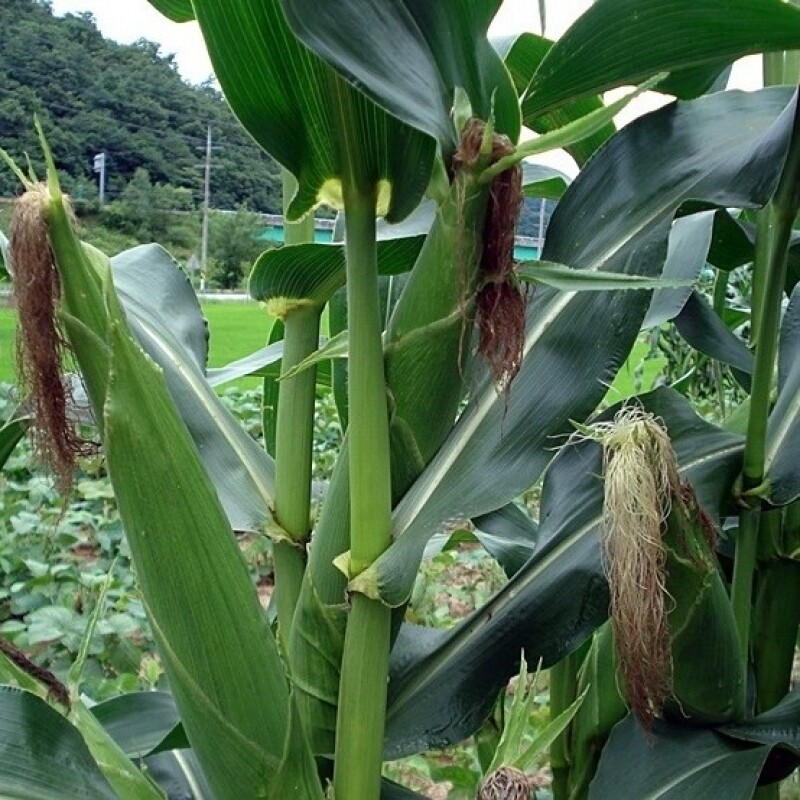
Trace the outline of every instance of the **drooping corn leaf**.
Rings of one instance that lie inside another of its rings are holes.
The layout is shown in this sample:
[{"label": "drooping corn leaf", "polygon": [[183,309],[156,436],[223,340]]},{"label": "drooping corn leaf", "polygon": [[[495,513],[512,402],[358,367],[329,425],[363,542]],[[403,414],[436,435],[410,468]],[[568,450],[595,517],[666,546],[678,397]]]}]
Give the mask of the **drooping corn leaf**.
[{"label": "drooping corn leaf", "polygon": [[789,50],[800,46],[800,10],[780,0],[654,0],[644,5],[638,0],[597,0],[548,52],[532,80],[523,102],[524,118],[539,116],[575,99],[619,86],[638,83],[645,77],[661,71],[673,72],[682,68],[733,60],[744,55],[769,50]]},{"label": "drooping corn leaf", "polygon": [[163,370],[171,396],[190,432],[232,525],[237,530],[262,531],[271,518],[271,506],[274,489],[274,463],[243,428],[212,389],[205,377],[208,331],[197,298],[186,276],[167,252],[158,245],[144,245],[121,253],[110,261],[116,287],[130,326],[139,343]]},{"label": "drooping corn leaf", "polygon": [[475,529],[475,536],[486,550],[503,568],[507,575],[511,577],[522,568],[535,549],[538,541],[538,527],[525,512],[512,503],[490,513],[472,519]]},{"label": "drooping corn leaf", "polygon": [[289,24],[305,44],[394,116],[437,140],[448,162],[456,144],[456,134],[451,113],[456,88],[464,89],[470,101],[473,114],[484,120],[494,119],[495,129],[516,143],[520,129],[520,116],[516,92],[500,58],[487,40],[487,30],[500,5],[500,0],[482,0],[470,3],[448,0],[432,3],[427,0],[341,0],[334,4],[321,4],[305,0],[282,0]]},{"label": "drooping corn leaf", "polygon": [[[552,450],[571,429],[570,419],[586,419],[630,349],[650,300],[645,292],[558,294],[548,289],[537,289],[528,307],[525,359],[508,398],[498,395],[488,373],[473,379],[470,400],[447,441],[393,513],[395,542],[358,580],[358,588],[397,606],[407,599],[426,540],[443,520],[477,515],[501,506],[530,486],[550,459]],[[761,206],[773,191],[785,152],[795,101],[788,89],[772,89],[757,94],[723,93],[667,107],[633,122],[602,149],[566,192],[550,222],[543,258],[579,268],[657,275],[663,266],[672,216],[687,195],[728,206]],[[659,141],[663,158],[661,170],[653,164],[651,142]]]},{"label": "drooping corn leaf", "polygon": [[800,687],[796,687],[785,696],[775,707],[748,720],[731,724],[720,728],[720,732],[727,736],[747,742],[774,745],[785,745],[792,748],[796,755],[800,754]]},{"label": "drooping corn leaf", "polygon": [[[589,792],[589,800],[603,800],[612,796],[621,800],[675,800],[679,798],[724,796],[732,800],[750,800],[757,785],[759,774],[770,752],[768,745],[748,747],[708,730],[670,725],[657,719],[652,736],[643,730],[630,714],[623,722],[616,726],[603,750],[596,775]],[[625,764],[624,780],[620,779],[620,764]]]},{"label": "drooping corn leaf", "polygon": [[[549,666],[573,650],[608,616],[608,595],[601,560],[598,532],[603,518],[602,462],[599,445],[586,441],[563,448],[545,474],[537,548],[530,560],[490,602],[451,630],[443,633],[404,625],[394,651],[387,716],[387,757],[393,757],[458,741],[471,734],[480,724],[501,687],[516,671],[520,650],[524,648],[527,660]],[[661,388],[638,398],[646,409],[665,421],[683,476],[692,483],[708,513],[716,514],[741,467],[743,437],[720,430],[697,416],[687,401],[672,389]],[[603,415],[612,417],[615,408]]]},{"label": "drooping corn leaf", "polygon": [[800,289],[796,285],[783,319],[780,342],[779,377],[779,394],[768,423],[765,472],[769,489],[768,500],[775,505],[784,505],[800,497],[800,407]]},{"label": "drooping corn leaf", "polygon": [[[676,219],[670,232],[667,256],[662,274],[665,278],[693,281],[697,279],[706,263],[706,258],[711,242],[714,219],[714,212],[706,211]],[[646,316],[642,326],[645,329],[658,326],[672,319],[680,313],[692,292],[691,285],[684,288],[666,289],[657,289],[654,293]]]},{"label": "drooping corn leaf", "polygon": [[[748,376],[753,372],[753,356],[743,341],[730,330],[713,310],[707,300],[694,290],[675,319],[675,324],[682,337],[694,348],[710,357],[729,365]],[[745,388],[749,388],[749,380],[744,380]]]},{"label": "drooping corn leaf", "polygon": [[31,692],[0,685],[0,795],[11,798],[35,798],[39,800],[62,800],[66,797],[80,797],[116,800],[117,796],[101,772],[77,730],[59,713]]}]

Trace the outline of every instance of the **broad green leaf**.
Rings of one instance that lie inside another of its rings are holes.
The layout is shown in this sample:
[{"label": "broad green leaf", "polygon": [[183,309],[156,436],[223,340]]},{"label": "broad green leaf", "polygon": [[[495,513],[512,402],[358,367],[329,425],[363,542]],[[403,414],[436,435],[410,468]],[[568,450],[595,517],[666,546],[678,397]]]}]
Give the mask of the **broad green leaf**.
[{"label": "broad green leaf", "polygon": [[180,723],[180,718],[172,696],[163,692],[134,692],[116,697],[93,706],[91,712],[127,755],[132,758],[142,758],[160,750],[163,742]]},{"label": "broad green leaf", "polygon": [[725,90],[731,71],[731,63],[721,63],[694,67],[690,67],[673,72],[659,87],[660,92],[673,95],[680,99],[693,99],[708,92],[721,91]]},{"label": "broad green leaf", "polygon": [[115,800],[117,795],[100,771],[78,731],[61,715],[40,698],[28,692],[0,685],[0,795],[10,798],[29,798],[39,800],[62,800],[66,797],[80,797]]},{"label": "broad green leaf", "polygon": [[[608,595],[601,560],[598,533],[602,520],[601,454],[599,446],[590,441],[563,447],[547,471],[543,486],[538,545],[531,559],[491,601],[453,629],[443,632],[404,626],[394,650],[387,716],[387,758],[461,741],[479,727],[499,690],[516,671],[519,652],[524,647],[526,660],[549,667],[573,650],[607,617]],[[692,483],[706,509],[715,515],[740,470],[744,438],[715,428],[696,415],[687,401],[671,389],[661,388],[639,398],[645,409],[665,420],[684,477]]]},{"label": "broad green leaf", "polygon": [[800,686],[787,694],[777,706],[746,721],[735,723],[719,728],[720,732],[727,736],[747,742],[774,745],[786,745],[792,748],[796,754],[800,754]]},{"label": "broad green leaf", "polygon": [[733,60],[741,56],[766,50],[790,50],[800,46],[800,11],[781,0],[653,0],[643,5],[640,0],[598,0],[572,26],[545,56],[530,85],[523,102],[523,114],[525,119],[549,112],[567,102],[623,85],[635,84],[654,73]]},{"label": "broad green leaf", "polygon": [[492,512],[476,517],[472,521],[475,527],[475,536],[486,550],[503,568],[507,575],[511,577],[522,568],[535,549],[538,541],[538,527],[525,512],[512,503]]},{"label": "broad green leaf", "polygon": [[194,800],[214,800],[215,796],[209,787],[200,767],[195,753],[189,749],[180,749],[156,754],[147,758],[145,762],[149,774],[167,793],[169,800],[187,798]]},{"label": "broad green leaf", "polygon": [[[385,183],[381,210],[390,219],[402,219],[418,204],[427,185],[434,152],[434,143],[430,138],[393,119],[339,77],[319,57],[298,42],[288,26],[279,0],[231,0],[223,4],[213,0],[193,0],[194,11],[202,32],[215,73],[233,111],[257,142],[295,176],[300,187],[288,210],[288,218],[297,220],[322,200],[341,206],[340,180],[345,172],[355,170],[354,178],[364,184]],[[327,6],[316,6],[315,13],[322,14]],[[362,19],[358,29],[366,30]]]},{"label": "broad green leaf", "polygon": [[542,165],[523,162],[523,190],[526,196],[556,200],[560,199],[572,180],[568,176],[556,169]]},{"label": "broad green leaf", "polygon": [[[310,243],[266,251],[257,259],[250,277],[249,288],[250,295],[255,299],[269,304],[296,301],[325,305],[335,292],[345,284],[345,249],[343,244],[322,244]],[[423,244],[424,235],[416,235],[401,238],[383,239],[378,242],[378,268],[381,275],[396,275],[410,270]],[[390,229],[397,226],[386,226]]]},{"label": "broad green leaf", "polygon": [[[588,417],[631,348],[650,300],[645,292],[581,293],[536,290],[529,305],[523,364],[507,398],[498,395],[488,374],[475,375],[469,402],[447,440],[393,513],[395,543],[359,579],[358,587],[398,606],[407,599],[425,543],[444,519],[475,516],[501,506],[531,486],[551,458],[551,448],[572,431],[570,421]],[[759,206],[767,201],[777,181],[794,109],[792,94],[783,88],[753,94],[723,93],[663,108],[628,125],[604,148],[571,185],[551,218],[543,258],[578,268],[657,276],[663,266],[673,213],[688,196],[731,206]],[[652,161],[652,144],[659,141],[661,168]]]},{"label": "broad green leaf", "polygon": [[194,19],[194,13],[191,0],[149,0],[152,5],[174,22],[186,22]]},{"label": "broad green leaf", "polygon": [[130,326],[139,343],[163,370],[171,396],[189,430],[233,527],[238,530],[262,531],[271,519],[271,507],[274,488],[274,464],[260,446],[249,436],[213,390],[205,377],[208,331],[197,298],[186,276],[167,252],[157,245],[144,245],[122,253],[110,260],[115,283]]},{"label": "broad green leaf", "polygon": [[[662,274],[665,278],[693,282],[698,278],[705,265],[712,235],[714,212],[707,211],[676,219],[670,232],[667,256]],[[657,289],[654,293],[646,316],[642,326],[645,329],[658,326],[672,319],[680,313],[692,292],[691,286],[685,288],[671,289]]]},{"label": "broad green leaf", "polygon": [[633,275],[610,272],[575,269],[565,265],[543,260],[538,260],[520,267],[516,270],[517,277],[525,282],[547,286],[563,291],[579,292],[584,291],[608,291],[674,288],[690,285],[691,281]]},{"label": "broad green leaf", "polygon": [[682,337],[694,348],[714,359],[730,365],[750,376],[753,370],[753,356],[746,344],[733,333],[715,313],[706,299],[694,290],[675,319],[675,324]]},{"label": "broad green leaf", "polygon": [[120,800],[163,800],[164,794],[131,760],[109,734],[81,700],[72,703],[67,719],[75,726],[87,745],[93,758]]},{"label": "broad green leaf", "polygon": [[796,286],[783,320],[780,344],[780,382],[778,398],[769,420],[767,434],[767,445],[765,467],[766,481],[769,489],[768,500],[775,505],[785,505],[800,497],[800,421],[800,316],[800,289]]},{"label": "broad green leaf", "polygon": [[[517,36],[505,37],[494,40],[493,44],[503,57],[520,97],[524,96],[532,78],[545,55],[552,46],[553,42],[541,36],[525,32]],[[523,123],[541,135],[550,132],[603,107],[603,101],[599,96],[581,98],[573,103],[566,104],[552,113],[533,118],[523,117]],[[617,131],[612,121],[590,136],[565,148],[579,165],[583,165],[594,152]]]},{"label": "broad green leaf", "polygon": [[494,119],[495,129],[516,143],[520,129],[520,116],[516,92],[500,58],[488,42],[486,32],[502,0],[480,0],[470,3],[448,0],[432,3],[427,0],[340,0],[334,4],[322,4],[308,0],[282,0],[288,21],[299,38],[312,50],[394,116],[437,140],[448,161],[456,145],[456,133],[451,113],[456,88],[462,88],[469,98],[473,114],[484,120]]},{"label": "broad green leaf", "polygon": [[[769,745],[746,747],[709,730],[670,725],[657,719],[652,736],[644,731],[630,714],[612,733],[603,751],[596,776],[589,790],[589,800],[605,800],[610,797],[626,800],[682,800],[688,798],[723,796],[728,800],[751,800],[762,768],[770,752]],[[619,779],[624,771],[624,780]]]}]

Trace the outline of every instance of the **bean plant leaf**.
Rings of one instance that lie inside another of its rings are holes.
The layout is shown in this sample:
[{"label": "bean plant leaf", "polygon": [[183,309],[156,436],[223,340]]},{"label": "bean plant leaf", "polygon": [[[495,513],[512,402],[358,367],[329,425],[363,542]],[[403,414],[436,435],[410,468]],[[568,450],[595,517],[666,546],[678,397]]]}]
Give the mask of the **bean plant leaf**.
[{"label": "bean plant leaf", "polygon": [[65,797],[82,797],[114,800],[117,796],[92,757],[81,735],[62,715],[40,698],[30,692],[0,685],[0,791],[4,797],[33,798],[40,800],[61,800]]},{"label": "bean plant leaf", "polygon": [[800,289],[796,285],[782,324],[780,347],[779,394],[768,423],[765,471],[769,489],[768,500],[775,505],[785,505],[800,497],[800,419]]},{"label": "bean plant leaf", "polygon": [[[602,753],[597,772],[589,791],[589,800],[600,800],[612,796],[621,800],[677,800],[684,797],[710,797],[719,795],[734,800],[750,800],[756,787],[760,772],[771,752],[768,745],[748,747],[708,730],[671,725],[656,719],[653,735],[649,735],[640,726],[633,716],[629,716],[615,727]],[[620,763],[625,763],[625,780],[620,780]]]},{"label": "bean plant leaf", "polygon": [[186,276],[164,249],[157,245],[144,245],[122,253],[110,260],[115,282],[130,325],[139,343],[164,371],[169,391],[189,430],[225,509],[232,527],[238,530],[261,531],[271,519],[271,506],[274,489],[274,465],[271,459],[246,432],[212,389],[205,377],[208,331],[196,296]]},{"label": "bean plant leaf", "polygon": [[654,73],[733,60],[748,54],[771,50],[791,50],[800,46],[800,10],[780,0],[654,0],[644,5],[638,0],[598,0],[572,26],[545,56],[529,87],[522,106],[525,119],[546,113],[570,101],[622,85],[635,84]]},{"label": "bean plant leaf", "polygon": [[[492,44],[502,56],[520,97],[524,96],[533,77],[541,62],[554,43],[550,40],[532,33],[525,32],[516,36],[500,37],[492,40]],[[595,94],[567,104],[545,115],[523,117],[523,124],[540,134],[548,133],[603,107],[603,99]],[[617,131],[613,122],[609,122],[590,136],[565,148],[579,165],[583,165],[594,152]]]},{"label": "bean plant leaf", "polygon": [[[695,282],[706,263],[706,258],[710,245],[715,215],[713,211],[706,211],[676,219],[670,232],[667,256],[662,274],[665,278]],[[691,286],[671,289],[659,289],[654,293],[642,327],[647,328],[655,327],[672,319],[680,313],[692,293]]]},{"label": "bean plant leaf", "polygon": [[[215,0],[193,0],[193,6],[217,77],[231,108],[256,141],[295,176],[300,187],[286,214],[296,220],[322,200],[341,206],[341,179],[345,170],[355,169],[358,177],[374,185],[382,181],[387,191],[382,198],[382,211],[391,219],[402,219],[418,204],[427,185],[434,152],[434,140],[393,119],[341,79],[322,60],[298,41],[288,26],[280,0],[234,0],[221,4]],[[323,15],[332,6],[317,6],[313,13]],[[358,22],[360,31],[369,30],[363,19]]]},{"label": "bean plant leaf", "polygon": [[289,23],[296,34],[308,47],[395,117],[438,141],[446,158],[454,151],[457,135],[452,116],[456,88],[462,88],[469,98],[473,114],[485,120],[493,119],[497,131],[506,135],[516,144],[520,130],[520,115],[516,92],[502,61],[487,39],[487,30],[502,0],[481,0],[467,4],[457,0],[440,0],[434,4],[426,0],[341,0],[334,4],[321,4],[307,0],[281,0]]},{"label": "bean plant leaf", "polygon": [[[393,757],[458,741],[471,734],[480,724],[501,687],[516,671],[520,650],[524,648],[527,661],[548,667],[573,650],[607,618],[608,596],[601,560],[598,534],[603,514],[602,459],[599,444],[587,440],[561,449],[544,478],[537,549],[527,563],[496,596],[474,614],[445,633],[404,626],[394,651],[387,717],[387,756]],[[683,475],[692,483],[706,509],[715,515],[741,468],[743,437],[723,431],[699,418],[686,400],[672,389],[660,388],[639,398],[644,408],[665,420]],[[602,418],[613,417],[613,407]]]},{"label": "bean plant leaf", "polygon": [[[563,293],[537,288],[529,305],[523,364],[508,398],[498,395],[489,375],[475,376],[470,400],[452,432],[424,472],[393,511],[394,543],[353,586],[396,606],[408,597],[426,541],[444,519],[476,516],[503,505],[532,485],[551,457],[552,449],[571,429],[570,421],[587,418],[630,350],[649,303],[647,292]],[[604,147],[571,185],[551,218],[543,258],[578,268],[657,276],[664,265],[673,213],[688,196],[730,206],[763,206],[776,186],[794,112],[794,98],[789,90],[780,88],[754,94],[722,93],[663,108],[629,125]],[[652,164],[652,144],[659,141],[662,168]]]}]

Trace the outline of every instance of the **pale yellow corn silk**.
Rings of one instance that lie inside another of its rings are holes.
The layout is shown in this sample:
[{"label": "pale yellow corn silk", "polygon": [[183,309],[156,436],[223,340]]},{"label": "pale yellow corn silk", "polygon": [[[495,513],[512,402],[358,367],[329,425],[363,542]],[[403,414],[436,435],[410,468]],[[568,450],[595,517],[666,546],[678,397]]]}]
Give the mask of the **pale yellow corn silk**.
[{"label": "pale yellow corn silk", "polygon": [[602,547],[611,593],[610,612],[620,672],[628,702],[643,724],[648,728],[671,692],[671,663],[668,618],[669,597],[666,588],[666,550],[661,535],[674,498],[681,498],[681,483],[674,452],[666,430],[654,416],[635,406],[626,406],[617,413],[613,421],[596,423],[582,433],[582,438],[593,438],[603,445],[604,492]]}]

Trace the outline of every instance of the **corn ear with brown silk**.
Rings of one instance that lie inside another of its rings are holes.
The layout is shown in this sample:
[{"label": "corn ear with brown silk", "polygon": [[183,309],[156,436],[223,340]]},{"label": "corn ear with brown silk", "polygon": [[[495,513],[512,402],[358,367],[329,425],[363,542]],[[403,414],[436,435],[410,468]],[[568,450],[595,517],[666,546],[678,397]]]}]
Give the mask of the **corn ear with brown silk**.
[{"label": "corn ear with brown silk", "polygon": [[[305,797],[323,797],[315,765],[302,735],[277,647],[249,578],[247,568],[210,479],[202,467],[197,451],[168,394],[162,371],[146,356],[132,337],[115,291],[107,257],[79,242],[72,227],[67,203],[61,192],[47,145],[48,185],[28,186],[28,203],[32,192],[39,213],[30,216],[31,236],[46,238],[60,286],[57,322],[81,372],[105,446],[108,467],[153,632],[187,735],[217,797],[280,796],[289,789]],[[18,280],[24,280],[26,257],[21,251],[13,254]],[[269,701],[253,703],[254,697]]]}]

